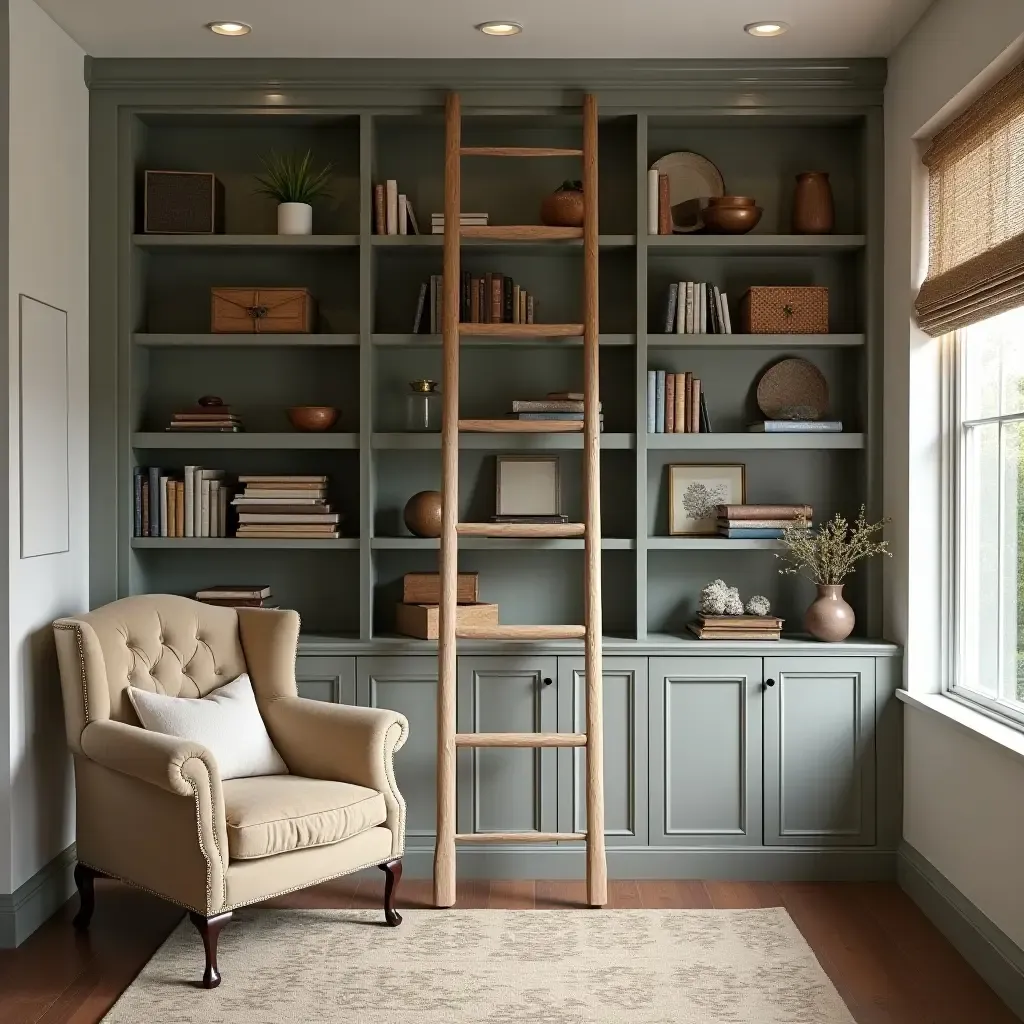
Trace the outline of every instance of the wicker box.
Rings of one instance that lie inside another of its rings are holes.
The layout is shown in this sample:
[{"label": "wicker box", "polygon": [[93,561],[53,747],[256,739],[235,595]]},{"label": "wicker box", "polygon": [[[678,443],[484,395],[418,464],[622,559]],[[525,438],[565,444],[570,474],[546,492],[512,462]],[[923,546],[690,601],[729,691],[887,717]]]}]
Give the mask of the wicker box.
[{"label": "wicker box", "polygon": [[212,288],[211,293],[211,328],[214,333],[312,333],[315,319],[315,303],[308,290],[303,288]]},{"label": "wicker box", "polygon": [[[396,633],[421,639],[434,640],[439,639],[439,606],[431,604],[397,604],[396,609]],[[471,627],[477,628],[495,626],[499,625],[499,609],[497,604],[477,603],[477,604],[458,604],[456,614],[456,628]]]},{"label": "wicker box", "polygon": [[[403,602],[407,604],[420,604],[435,605],[441,603],[441,593],[440,574],[435,572],[407,573],[403,579]],[[457,604],[476,604],[479,600],[479,582],[478,572],[457,574]]]},{"label": "wicker box", "polygon": [[143,232],[148,233],[166,233],[205,234],[222,233],[224,229],[224,197],[223,186],[213,173],[203,172],[157,171],[146,170],[144,176],[143,201]]},{"label": "wicker box", "polygon": [[741,318],[742,332],[752,334],[827,334],[829,330],[828,288],[821,286],[757,286],[749,289],[743,297],[741,304]]}]

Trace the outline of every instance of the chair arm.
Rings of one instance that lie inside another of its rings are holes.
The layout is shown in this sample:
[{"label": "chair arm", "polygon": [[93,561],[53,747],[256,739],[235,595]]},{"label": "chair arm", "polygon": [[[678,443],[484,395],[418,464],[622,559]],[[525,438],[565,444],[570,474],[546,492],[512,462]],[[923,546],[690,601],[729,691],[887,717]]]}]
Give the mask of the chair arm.
[{"label": "chair arm", "polygon": [[407,720],[403,715],[389,710],[341,705],[295,697],[269,701],[262,709],[268,730],[277,748],[293,773],[306,777],[351,783],[376,790],[383,794],[388,812],[386,823],[393,833],[393,856],[400,857],[404,849],[406,807],[395,780],[393,756],[406,742],[409,730]]}]

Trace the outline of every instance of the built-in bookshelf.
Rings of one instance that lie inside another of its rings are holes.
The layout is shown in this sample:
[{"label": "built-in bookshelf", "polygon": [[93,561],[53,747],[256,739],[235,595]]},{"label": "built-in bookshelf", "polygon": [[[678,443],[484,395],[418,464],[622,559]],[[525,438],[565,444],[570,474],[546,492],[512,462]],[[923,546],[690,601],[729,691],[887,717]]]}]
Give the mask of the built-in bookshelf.
[{"label": "built-in bookshelf", "polygon": [[[440,336],[411,333],[420,284],[441,271],[441,236],[373,234],[373,185],[398,178],[424,229],[443,206],[443,90],[429,102],[287,105],[248,93],[244,104],[192,97],[178,107],[132,109],[118,143],[120,209],[108,283],[117,300],[102,314],[119,340],[109,395],[117,420],[116,504],[94,524],[98,560],[113,550],[116,570],[97,569],[106,597],[157,591],[187,593],[213,583],[268,583],[278,604],[296,607],[308,632],[371,641],[389,636],[401,576],[436,567],[438,542],[409,535],[401,511],[413,492],[440,487],[440,436],[405,430],[407,381],[442,378]],[[880,248],[879,106],[858,91],[773,93],[746,109],[739,82],[713,105],[679,93],[648,104],[602,103],[599,137],[600,388],[606,426],[601,438],[603,569],[606,632],[626,639],[683,632],[703,583],[720,575],[747,592],[767,594],[783,617],[798,617],[811,597],[808,586],[778,573],[777,542],[668,535],[668,466],[677,463],[745,463],[748,501],[811,503],[819,520],[835,512],[878,511],[878,384]],[[345,516],[338,541],[133,537],[130,481],[135,466],[175,468],[200,464],[226,473],[328,474],[332,501]],[[499,602],[504,623],[572,622],[582,618],[582,540],[474,539],[462,543],[461,568],[480,572],[483,599]],[[830,333],[811,335],[676,335],[661,332],[668,285],[683,280],[716,282],[735,304],[749,285],[814,284],[830,288]],[[465,417],[501,417],[513,400],[582,386],[580,338],[470,337],[462,342],[460,407]],[[720,167],[730,193],[755,196],[765,211],[749,235],[647,235],[646,177],[651,161],[676,150],[696,150]],[[578,323],[583,259],[579,241],[467,239],[462,268],[508,274],[535,296],[537,322]],[[143,169],[213,171],[225,186],[225,234],[204,236],[145,235],[130,212]],[[465,110],[463,144],[574,147],[582,140],[577,95],[538,95],[528,105],[511,85]],[[810,358],[825,376],[842,434],[751,434],[753,388],[766,366],[791,353]],[[484,520],[493,512],[496,454],[542,451],[559,454],[564,512],[581,515],[581,436],[571,434],[461,435],[460,518]],[[476,159],[462,163],[463,206],[489,212],[491,224],[537,224],[541,199],[565,179],[580,178],[576,157],[546,160]],[[213,335],[209,323],[211,286],[304,286],[318,300],[317,334]],[[277,236],[273,202],[252,193],[262,154],[305,149],[334,166],[332,200],[316,205],[312,237]],[[713,433],[647,434],[646,373],[655,368],[701,377]],[[787,235],[795,173],[809,169],[829,171],[838,215],[833,235]],[[181,436],[164,430],[170,413],[207,393],[220,396],[242,415],[246,432]],[[289,405],[337,405],[339,422],[326,433],[298,433],[286,420]],[[876,630],[878,611],[870,572],[849,587],[863,636]]]}]

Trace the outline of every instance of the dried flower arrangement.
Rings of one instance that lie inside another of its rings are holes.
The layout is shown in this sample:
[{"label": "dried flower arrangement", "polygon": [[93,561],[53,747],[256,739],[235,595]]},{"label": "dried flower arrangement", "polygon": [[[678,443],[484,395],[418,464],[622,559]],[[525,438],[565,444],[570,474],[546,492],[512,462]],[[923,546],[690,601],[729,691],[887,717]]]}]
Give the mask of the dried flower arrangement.
[{"label": "dried flower arrangement", "polygon": [[781,574],[799,574],[818,585],[833,586],[841,585],[860,560],[878,555],[891,556],[887,541],[871,539],[890,521],[885,518],[871,525],[867,522],[863,504],[851,528],[846,518],[839,513],[814,532],[805,518],[796,519],[792,526],[785,526],[781,540],[786,550],[775,556],[787,564],[779,570]]}]

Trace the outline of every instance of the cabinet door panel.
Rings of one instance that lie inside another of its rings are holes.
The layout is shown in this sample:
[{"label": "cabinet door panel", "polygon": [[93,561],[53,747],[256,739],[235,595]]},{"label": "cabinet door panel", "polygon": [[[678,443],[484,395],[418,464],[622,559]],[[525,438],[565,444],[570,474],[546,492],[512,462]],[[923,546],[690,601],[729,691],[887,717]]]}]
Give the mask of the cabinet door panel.
[{"label": "cabinet door panel", "polygon": [[296,659],[296,678],[299,697],[334,703],[349,704],[356,704],[355,658],[351,657],[304,655]]},{"label": "cabinet door panel", "polygon": [[[609,846],[648,845],[647,744],[647,658],[613,658],[603,660],[603,712],[605,829]],[[567,748],[559,751],[559,831],[585,831],[587,827],[585,778],[587,753],[586,748]],[[584,659],[560,657],[558,661],[558,727],[560,732],[586,732]]]},{"label": "cabinet door panel", "polygon": [[765,676],[776,681],[765,692],[765,843],[784,845],[871,845],[875,838],[875,679],[873,658],[802,657],[765,659]]},{"label": "cabinet door panel", "polygon": [[753,845],[761,843],[761,709],[762,663],[760,658],[711,657],[651,658],[650,663],[651,843],[667,845]]},{"label": "cabinet door panel", "polygon": [[432,846],[435,833],[436,811],[436,699],[437,659],[432,657],[404,657],[359,658],[357,668],[360,703],[373,707],[387,708],[402,713],[409,721],[409,738],[395,757],[396,780],[407,805],[407,842],[409,846]]},{"label": "cabinet door panel", "polygon": [[[459,832],[556,830],[557,772],[556,749],[500,748],[472,748],[459,750],[457,757]],[[469,656],[458,658],[458,728],[460,732],[555,732],[557,719],[556,686],[557,663],[555,657]]]}]

